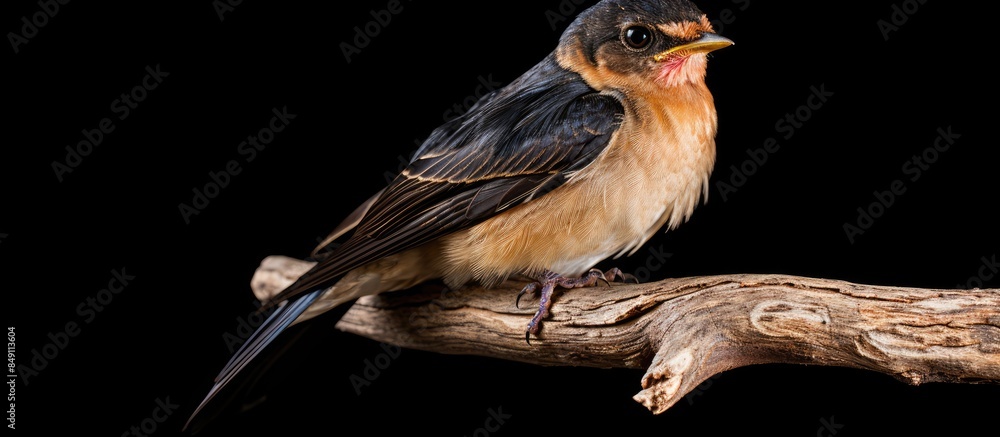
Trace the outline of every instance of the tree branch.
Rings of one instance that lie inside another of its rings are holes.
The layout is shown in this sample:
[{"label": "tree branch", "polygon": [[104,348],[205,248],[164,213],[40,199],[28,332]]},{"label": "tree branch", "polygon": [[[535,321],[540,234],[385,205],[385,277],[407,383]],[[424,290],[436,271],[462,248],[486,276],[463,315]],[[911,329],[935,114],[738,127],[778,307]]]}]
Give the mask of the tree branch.
[{"label": "tree branch", "polygon": [[[944,290],[864,285],[835,280],[779,275],[742,274],[669,279],[653,283],[604,286],[557,291],[551,314],[529,346],[524,338],[527,323],[537,308],[537,300],[526,297],[518,310],[514,305],[516,294],[525,284],[510,281],[495,289],[468,287],[456,291],[425,289],[360,298],[336,326],[341,330],[399,346],[447,354],[479,355],[542,365],[563,365],[605,368],[648,368],[634,399],[656,414],[663,412],[712,375],[734,368],[761,363],[790,363],[850,367],[880,372],[914,385],[929,382],[1000,383],[1000,290]],[[265,298],[279,291],[308,269],[312,263],[278,256],[265,258],[251,282],[257,298]]]}]

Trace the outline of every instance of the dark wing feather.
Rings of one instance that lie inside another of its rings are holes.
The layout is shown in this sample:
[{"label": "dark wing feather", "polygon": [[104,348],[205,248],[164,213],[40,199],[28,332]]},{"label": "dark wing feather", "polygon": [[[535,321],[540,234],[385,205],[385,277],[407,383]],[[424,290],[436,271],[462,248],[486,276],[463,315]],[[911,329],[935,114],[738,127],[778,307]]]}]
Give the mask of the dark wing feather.
[{"label": "dark wing feather", "polygon": [[567,173],[585,167],[605,149],[623,117],[623,107],[615,97],[598,93],[583,82],[579,76],[558,68],[552,56],[508,87],[487,96],[467,113],[437,129],[420,148],[412,161],[372,204],[347,241],[328,257],[275,297],[272,304],[330,286],[345,273],[368,262],[418,246],[442,236],[476,224],[498,213],[550,191],[565,182]]},{"label": "dark wing feather", "polygon": [[238,403],[244,397],[251,392],[252,387],[262,375],[276,363],[277,357],[284,355],[285,350],[273,351],[269,354],[261,355],[277,336],[286,332],[286,328],[313,303],[320,297],[323,291],[319,290],[278,307],[241,346],[223,368],[215,379],[213,386],[205,397],[193,412],[182,430],[190,430],[195,434],[234,402]]},{"label": "dark wing feather", "polygon": [[[272,299],[263,309],[285,302],[245,344],[218,376],[215,385],[187,424],[196,429],[250,391],[254,383],[287,352],[272,343],[327,288],[349,271],[370,262],[423,244],[445,235],[472,226],[490,217],[556,189],[568,179],[568,173],[588,166],[607,147],[623,116],[623,107],[615,97],[600,94],[585,84],[581,78],[558,67],[552,55],[512,84],[483,98],[464,115],[445,124],[430,134],[406,169],[383,190],[348,217],[315,252],[322,256],[317,265]],[[349,305],[345,305],[313,320],[333,324]],[[354,229],[349,238],[340,247],[329,243]],[[302,337],[303,330],[285,338],[284,347]]]}]

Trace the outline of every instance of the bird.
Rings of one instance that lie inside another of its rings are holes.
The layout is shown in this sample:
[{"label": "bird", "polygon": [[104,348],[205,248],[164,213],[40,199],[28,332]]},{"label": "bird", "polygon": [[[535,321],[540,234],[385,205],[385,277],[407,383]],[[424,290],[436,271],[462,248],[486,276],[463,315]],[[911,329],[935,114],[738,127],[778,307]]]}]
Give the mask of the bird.
[{"label": "bird", "polygon": [[584,287],[629,278],[615,267],[603,273],[593,267],[603,260],[632,254],[661,229],[670,230],[688,220],[697,205],[707,200],[716,151],[717,116],[713,96],[705,82],[709,54],[734,42],[716,33],[706,15],[690,0],[602,0],[578,14],[561,35],[553,51],[512,82],[483,96],[467,112],[436,127],[394,179],[347,216],[311,254],[318,263],[288,287],[264,298],[270,316],[238,350],[216,378],[213,386],[184,427],[188,428],[215,403],[223,403],[221,393],[252,384],[291,340],[282,335],[293,325],[305,325],[324,314],[344,314],[349,303],[363,296],[403,290],[437,279],[453,290],[473,282],[489,288],[513,277],[528,278],[514,305],[527,293],[538,294],[538,309],[525,328],[525,341],[539,334],[556,289]]}]

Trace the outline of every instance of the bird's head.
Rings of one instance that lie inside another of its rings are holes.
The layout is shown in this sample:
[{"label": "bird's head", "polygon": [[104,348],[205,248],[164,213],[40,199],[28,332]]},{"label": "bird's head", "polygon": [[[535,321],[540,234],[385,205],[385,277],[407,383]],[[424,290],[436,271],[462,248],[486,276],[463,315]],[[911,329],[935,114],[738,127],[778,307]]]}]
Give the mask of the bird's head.
[{"label": "bird's head", "polygon": [[716,34],[706,16],[689,0],[658,0],[614,1],[604,0],[579,15],[563,34],[556,52],[557,60],[563,67],[581,74],[589,84],[599,90],[610,89],[629,90],[643,88],[654,91],[704,82],[708,53],[732,45],[732,41]]}]

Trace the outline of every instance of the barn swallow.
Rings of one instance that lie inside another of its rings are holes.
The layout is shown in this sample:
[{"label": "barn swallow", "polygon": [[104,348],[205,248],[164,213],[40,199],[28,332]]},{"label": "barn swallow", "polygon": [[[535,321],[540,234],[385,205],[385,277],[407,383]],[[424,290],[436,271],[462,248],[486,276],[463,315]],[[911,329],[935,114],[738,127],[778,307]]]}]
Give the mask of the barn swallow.
[{"label": "barn swallow", "polygon": [[192,416],[192,420],[263,353],[291,324],[300,324],[338,307],[342,315],[349,303],[362,296],[407,289],[431,280],[441,280],[453,290],[473,282],[489,288],[520,274],[533,280],[519,293],[539,292],[539,308],[526,327],[526,339],[538,334],[543,319],[548,315],[554,289],[582,287],[625,277],[617,270],[602,272],[592,268],[604,259],[633,253],[661,228],[671,229],[684,222],[707,195],[715,159],[716,109],[705,79],[708,53],[734,43],[716,34],[705,15],[688,0],[601,1],[575,17],[551,54],[510,84],[483,96],[470,110],[433,131],[396,178],[347,217],[312,254],[319,262],[291,285],[272,296],[260,296],[274,312],[243,345],[217,377],[215,385]]}]

